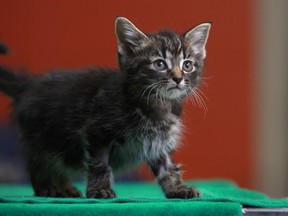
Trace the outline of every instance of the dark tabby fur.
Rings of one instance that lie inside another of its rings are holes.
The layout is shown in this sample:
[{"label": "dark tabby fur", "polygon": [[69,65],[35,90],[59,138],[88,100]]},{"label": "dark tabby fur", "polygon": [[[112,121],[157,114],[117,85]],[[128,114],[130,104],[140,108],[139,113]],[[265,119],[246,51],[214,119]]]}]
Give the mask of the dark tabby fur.
[{"label": "dark tabby fur", "polygon": [[181,101],[186,97],[193,94],[201,81],[204,58],[206,54],[205,47],[210,27],[209,22],[199,25],[183,35],[179,35],[171,31],[164,31],[154,34],[144,34],[125,18],[119,17],[116,21],[116,32],[118,43],[118,51],[120,70],[98,69],[63,71],[56,71],[40,76],[31,76],[17,75],[2,67],[0,69],[0,90],[13,99],[15,107],[14,115],[19,128],[21,140],[27,161],[32,183],[36,196],[64,197],[78,197],[82,195],[72,184],[69,178],[70,170],[87,170],[88,175],[86,196],[92,198],[114,198],[115,194],[111,186],[113,179],[112,171],[121,171],[144,161],[150,166],[167,198],[184,198],[199,197],[200,193],[195,189],[184,185],[180,173],[180,167],[172,162],[170,155],[176,148],[181,134],[181,122],[180,117],[182,108]]}]

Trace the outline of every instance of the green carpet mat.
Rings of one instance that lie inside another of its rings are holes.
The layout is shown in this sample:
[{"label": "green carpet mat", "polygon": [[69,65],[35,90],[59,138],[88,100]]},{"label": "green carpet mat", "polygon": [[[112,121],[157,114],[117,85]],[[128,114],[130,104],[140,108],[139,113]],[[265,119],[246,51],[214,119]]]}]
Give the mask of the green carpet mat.
[{"label": "green carpet mat", "polygon": [[[16,215],[30,216],[39,215],[60,215],[62,216],[66,214],[71,216],[76,215],[86,216],[99,215],[103,216],[122,215],[126,216],[135,215],[139,216],[156,215],[166,215],[164,216],[177,215],[242,215],[242,207],[245,206],[269,208],[288,208],[288,199],[273,199],[261,193],[240,188],[232,182],[228,181],[197,181],[186,183],[189,185],[193,185],[201,191],[203,197],[199,198],[186,200],[176,199],[166,199],[162,193],[159,186],[155,183],[121,183],[115,184],[115,190],[118,198],[106,200],[81,198],[52,198],[34,197],[31,186],[27,185],[0,185],[0,215],[7,215],[11,216]],[[85,189],[83,185],[77,185],[83,192]]]}]

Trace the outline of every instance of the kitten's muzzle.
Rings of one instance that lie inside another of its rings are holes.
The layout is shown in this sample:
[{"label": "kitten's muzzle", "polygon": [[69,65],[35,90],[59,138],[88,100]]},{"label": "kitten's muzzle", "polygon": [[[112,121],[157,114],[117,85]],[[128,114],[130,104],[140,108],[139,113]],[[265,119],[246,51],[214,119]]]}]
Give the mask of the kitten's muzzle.
[{"label": "kitten's muzzle", "polygon": [[176,86],[181,85],[181,81],[183,80],[183,75],[184,75],[182,71],[180,69],[176,69],[172,71],[170,75],[172,80],[178,85]]}]

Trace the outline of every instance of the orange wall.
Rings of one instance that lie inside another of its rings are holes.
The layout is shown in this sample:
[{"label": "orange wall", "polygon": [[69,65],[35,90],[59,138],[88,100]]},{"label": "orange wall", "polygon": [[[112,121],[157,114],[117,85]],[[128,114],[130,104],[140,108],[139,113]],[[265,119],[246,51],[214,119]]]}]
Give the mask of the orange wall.
[{"label": "orange wall", "polygon": [[[175,156],[176,160],[182,162],[186,171],[184,174],[185,178],[205,178],[224,177],[233,179],[243,186],[250,187],[251,183],[251,118],[250,106],[251,94],[251,87],[250,38],[250,20],[251,0],[224,0],[220,1],[210,0],[195,1],[191,0],[169,1],[156,1],[152,0],[140,1],[125,0],[117,1],[110,0],[102,1],[88,0],[82,1],[58,0],[44,0],[8,1],[0,0],[0,41],[6,42],[10,48],[11,52],[9,57],[0,57],[0,62],[16,68],[28,68],[34,73],[39,73],[45,70],[57,67],[79,67],[96,65],[117,67],[116,50],[116,41],[114,33],[114,20],[117,15],[125,16],[135,23],[144,32],[156,31],[162,28],[170,28],[182,33],[197,24],[206,21],[213,21],[210,37],[207,46],[207,61],[206,66],[207,86],[203,86],[203,91],[207,97],[206,103],[208,108],[206,115],[204,111],[194,106],[188,101],[185,106],[184,122],[186,123],[185,135],[183,139],[183,146]],[[9,100],[0,95],[0,122],[8,120],[9,106]]]}]

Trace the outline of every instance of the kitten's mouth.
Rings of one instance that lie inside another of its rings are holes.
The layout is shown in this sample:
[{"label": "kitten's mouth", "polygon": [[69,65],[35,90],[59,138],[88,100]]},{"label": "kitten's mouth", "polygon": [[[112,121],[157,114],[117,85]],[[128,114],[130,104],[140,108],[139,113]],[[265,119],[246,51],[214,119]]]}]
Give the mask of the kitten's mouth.
[{"label": "kitten's mouth", "polygon": [[182,88],[177,85],[178,86],[171,87],[167,89],[169,90],[173,90],[171,91],[175,90],[178,91],[176,90],[181,91],[182,89],[184,88]]},{"label": "kitten's mouth", "polygon": [[176,89],[181,90],[183,89],[179,86],[178,85],[168,88],[168,90],[173,90]]},{"label": "kitten's mouth", "polygon": [[183,97],[185,94],[183,90],[184,89],[178,86],[174,86],[172,87],[167,88],[168,92],[169,92],[166,96],[168,97],[166,98],[174,99]]}]

